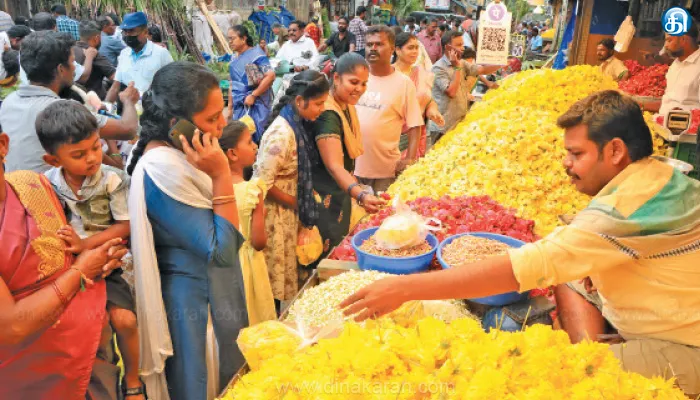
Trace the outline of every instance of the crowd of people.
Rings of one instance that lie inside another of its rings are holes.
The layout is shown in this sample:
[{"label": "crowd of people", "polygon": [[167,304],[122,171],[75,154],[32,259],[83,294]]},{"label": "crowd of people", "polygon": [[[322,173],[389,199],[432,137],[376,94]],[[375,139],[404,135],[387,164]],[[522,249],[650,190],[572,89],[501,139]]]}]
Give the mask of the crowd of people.
[{"label": "crowd of people", "polygon": [[[216,75],[204,65],[174,61],[162,42],[162,33],[143,12],[101,15],[92,22],[69,19],[64,6],[56,5],[48,12],[35,14],[27,27],[19,18],[3,32],[0,128],[0,278],[0,398],[70,398],[117,399],[119,392],[128,399],[205,399],[217,394],[245,362],[234,340],[245,326],[276,318],[285,304],[294,298],[316,264],[302,265],[297,257],[298,238],[319,236],[325,257],[349,232],[353,209],[375,214],[385,203],[382,196],[399,174],[423,155],[468,113],[475,85],[501,68],[475,64],[476,21],[406,19],[405,26],[366,25],[367,8],[359,6],[353,17],[336,16],[333,36],[323,39],[317,22],[294,21],[287,26],[273,26],[274,41],[256,43],[245,25],[233,25],[225,32],[234,54],[229,66],[230,88],[227,106]],[[551,284],[594,271],[584,268],[552,277],[534,267],[535,261],[563,266],[572,260],[559,253],[555,261],[546,261],[541,254],[569,237],[559,235],[520,255],[515,267],[500,260],[498,275],[441,274],[434,278],[406,278],[404,287],[429,288],[425,293],[402,293],[390,302],[383,294],[397,291],[381,284],[366,289],[347,303],[367,316],[380,315],[410,297],[477,297],[489,292],[530,289],[541,274]],[[609,131],[620,137],[596,136],[593,149],[613,147],[605,153],[606,171],[578,165],[570,154],[564,165],[581,181],[582,191],[594,195],[606,182],[587,174],[593,169],[611,178],[630,164],[643,171],[659,167],[646,160],[648,143],[636,144],[625,132]],[[559,123],[568,130],[589,123],[587,109],[601,110],[600,104],[626,107],[619,123],[639,122],[628,104],[607,93],[580,105]],[[698,358],[694,352],[680,347],[673,350]],[[596,180],[597,187],[584,187],[584,179]],[[118,352],[123,360],[123,376],[117,366]],[[594,142],[578,135],[581,147]],[[323,53],[330,53],[331,63],[321,63]]]},{"label": "crowd of people", "polygon": [[[322,39],[317,22],[294,21],[287,27],[275,26],[275,43],[255,43],[246,26],[232,25],[226,33],[234,55],[229,65],[230,89],[227,107],[216,76],[205,66],[173,61],[160,32],[143,12],[101,15],[93,20],[73,20],[61,4],[28,20],[19,18],[0,34],[3,45],[0,155],[2,162],[0,235],[4,238],[1,297],[3,381],[0,396],[116,399],[119,394],[135,400],[144,398],[203,399],[217,393],[245,361],[233,340],[243,327],[277,317],[285,302],[292,300],[315,265],[302,266],[297,258],[297,237],[318,231],[325,256],[349,233],[353,205],[373,214],[385,203],[379,195],[436,140],[426,122],[443,132],[465,115],[476,76],[499,68],[474,66],[474,55],[464,58],[461,32],[447,31],[441,35],[433,20],[417,35],[398,27],[366,26],[364,7],[359,7],[354,18],[338,16],[334,35]],[[184,141],[172,133],[185,123],[198,129]],[[331,53],[331,67],[318,63],[323,52]],[[24,375],[27,369],[38,371],[30,380]],[[123,376],[116,364],[123,359]]]}]

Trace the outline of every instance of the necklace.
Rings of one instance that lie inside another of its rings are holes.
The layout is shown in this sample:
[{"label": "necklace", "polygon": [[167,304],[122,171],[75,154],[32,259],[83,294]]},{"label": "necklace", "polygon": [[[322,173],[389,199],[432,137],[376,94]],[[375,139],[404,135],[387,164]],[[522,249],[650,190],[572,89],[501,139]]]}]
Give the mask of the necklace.
[{"label": "necklace", "polygon": [[82,180],[78,181],[66,174],[64,170],[63,175],[66,182],[71,188],[76,195],[80,196],[80,193],[85,177],[82,178]]}]

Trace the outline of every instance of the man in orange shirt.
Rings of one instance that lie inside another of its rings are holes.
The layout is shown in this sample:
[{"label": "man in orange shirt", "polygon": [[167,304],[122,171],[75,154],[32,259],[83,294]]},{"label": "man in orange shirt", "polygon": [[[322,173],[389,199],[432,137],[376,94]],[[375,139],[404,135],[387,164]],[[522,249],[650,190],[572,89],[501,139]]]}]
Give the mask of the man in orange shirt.
[{"label": "man in orange shirt", "polygon": [[[424,124],[414,84],[410,79],[391,65],[391,59],[395,46],[395,38],[393,30],[383,25],[369,27],[366,37],[366,57],[370,67],[370,75],[365,94],[361,97],[356,107],[358,118],[361,122],[361,129],[364,153],[355,160],[355,173],[360,183],[372,187],[375,192],[386,191],[398,174],[416,160],[421,128]],[[406,130],[409,140],[406,160],[402,160],[399,145],[401,134]]]}]

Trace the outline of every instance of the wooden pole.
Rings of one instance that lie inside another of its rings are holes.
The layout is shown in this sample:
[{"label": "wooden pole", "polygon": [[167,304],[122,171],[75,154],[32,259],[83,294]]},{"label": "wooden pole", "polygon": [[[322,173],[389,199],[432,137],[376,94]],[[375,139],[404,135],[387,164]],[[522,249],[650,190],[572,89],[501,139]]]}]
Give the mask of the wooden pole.
[{"label": "wooden pole", "polygon": [[206,4],[204,0],[197,0],[197,4],[200,10],[205,17],[213,33],[215,41],[219,47],[222,51],[228,54],[232,53],[232,52],[225,37],[222,33],[218,25],[210,14]]}]

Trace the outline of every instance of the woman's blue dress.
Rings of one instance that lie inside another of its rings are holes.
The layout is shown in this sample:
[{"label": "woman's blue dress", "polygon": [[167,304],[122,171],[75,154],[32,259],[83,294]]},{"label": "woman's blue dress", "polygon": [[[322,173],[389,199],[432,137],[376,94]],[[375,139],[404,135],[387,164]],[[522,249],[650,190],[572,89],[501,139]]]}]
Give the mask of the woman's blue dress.
[{"label": "woman's blue dress", "polygon": [[256,125],[256,132],[253,132],[253,138],[255,142],[259,144],[266,127],[266,123],[272,107],[272,94],[270,89],[256,99],[253,107],[246,107],[244,104],[245,98],[255,90],[256,86],[249,85],[248,78],[246,72],[246,65],[253,64],[264,74],[272,70],[270,62],[264,51],[259,46],[255,46],[232,59],[229,65],[229,70],[233,103],[233,110],[232,119],[237,120],[248,114],[254,121]]},{"label": "woman's blue dress", "polygon": [[220,364],[219,375],[220,385],[225,386],[244,363],[244,359],[237,346],[236,341],[239,331],[248,325],[248,319],[238,252],[245,239],[230,222],[217,215],[210,209],[195,208],[176,201],[161,191],[146,173],[144,181],[148,217],[152,226],[156,251],[161,277],[162,293],[172,340],[174,355],[166,360],[166,376],[171,400],[206,400],[207,390],[206,347],[206,334],[209,306],[211,310],[214,330],[218,339]]}]

